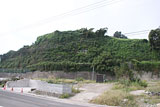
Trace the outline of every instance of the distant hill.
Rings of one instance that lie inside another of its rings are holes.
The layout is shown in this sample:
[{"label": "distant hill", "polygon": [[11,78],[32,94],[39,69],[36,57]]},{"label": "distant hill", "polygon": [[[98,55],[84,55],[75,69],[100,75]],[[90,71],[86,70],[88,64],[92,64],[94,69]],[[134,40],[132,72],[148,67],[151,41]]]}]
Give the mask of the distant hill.
[{"label": "distant hill", "polygon": [[0,68],[29,69],[35,71],[35,70],[50,71],[56,70],[71,71],[91,71],[93,66],[94,66],[96,71],[98,72],[113,71],[113,70],[115,66],[119,66],[121,63],[130,61],[134,59],[140,61],[144,61],[159,60],[160,58],[156,52],[151,51],[149,43],[146,39],[121,39],[112,37],[105,35],[106,29],[101,29],[94,32],[93,29],[89,29],[83,28],[78,30],[72,31],[57,31],[38,37],[34,44],[30,46],[25,46],[17,51],[10,51],[7,53],[1,56],[1,59]]}]

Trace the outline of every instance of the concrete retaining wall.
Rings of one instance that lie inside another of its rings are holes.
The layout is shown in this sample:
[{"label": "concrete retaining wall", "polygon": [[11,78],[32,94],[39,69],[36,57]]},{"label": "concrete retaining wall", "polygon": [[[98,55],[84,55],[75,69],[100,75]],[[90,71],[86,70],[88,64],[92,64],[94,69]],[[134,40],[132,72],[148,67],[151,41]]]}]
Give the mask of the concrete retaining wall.
[{"label": "concrete retaining wall", "polygon": [[[35,71],[35,72],[19,73],[0,73],[0,77],[4,77],[2,78],[6,77],[7,78],[16,77],[31,78],[29,79],[36,78],[55,78],[53,77],[60,78],[75,79],[81,77],[85,79],[91,79],[92,77],[92,72],[82,71],[84,72],[69,72],[59,71],[55,71],[45,72]],[[95,76],[96,78],[96,74],[95,72]]]},{"label": "concrete retaining wall", "polygon": [[9,78],[0,78],[0,81],[9,80]]},{"label": "concrete retaining wall", "polygon": [[140,71],[140,73],[139,73],[135,71],[134,73],[136,74],[134,75],[143,80],[149,81],[152,80],[160,80],[160,78],[158,74],[153,74],[155,73],[151,72]]},{"label": "concrete retaining wall", "polygon": [[8,87],[29,87],[29,82],[30,84],[29,79],[22,79],[24,80],[12,81],[8,81],[6,85]]},{"label": "concrete retaining wall", "polygon": [[22,79],[24,80],[12,81],[7,82],[6,86],[7,88],[16,87],[16,88],[19,87],[26,87],[35,88],[37,90],[48,92],[59,94],[62,94],[66,93],[70,94],[71,92],[71,87],[70,85],[66,85],[65,83],[65,85],[61,84],[50,84],[46,82],[38,80]]},{"label": "concrete retaining wall", "polygon": [[29,72],[25,74],[22,75],[22,77],[27,78],[54,78],[52,77],[60,78],[75,79],[81,77],[85,79],[91,79],[92,73],[93,72],[82,71],[84,72],[69,72],[59,71],[45,72],[36,71],[34,72]]},{"label": "concrete retaining wall", "polygon": [[[45,72],[36,71],[36,72],[19,73],[0,73],[0,77],[7,78],[16,77],[31,78],[29,79],[36,78],[60,78],[75,79],[81,77],[85,79],[91,79],[92,75],[92,72],[86,72],[88,71],[80,72],[70,72],[68,73],[63,71],[59,71]],[[158,75],[156,75],[151,72],[140,71],[141,73],[140,75],[140,73],[135,71],[136,75],[137,76],[143,80],[160,80],[160,77],[159,79]],[[106,73],[106,79],[109,80],[115,80],[116,78],[110,74],[108,73]],[[94,79],[96,79],[97,72],[96,74],[95,72]]]},{"label": "concrete retaining wall", "polygon": [[38,90],[48,92],[60,94],[69,93],[70,95],[71,91],[71,86],[70,85],[66,85],[65,83],[65,85],[61,84],[50,84],[46,82],[38,80],[30,80],[30,87],[36,88]]}]

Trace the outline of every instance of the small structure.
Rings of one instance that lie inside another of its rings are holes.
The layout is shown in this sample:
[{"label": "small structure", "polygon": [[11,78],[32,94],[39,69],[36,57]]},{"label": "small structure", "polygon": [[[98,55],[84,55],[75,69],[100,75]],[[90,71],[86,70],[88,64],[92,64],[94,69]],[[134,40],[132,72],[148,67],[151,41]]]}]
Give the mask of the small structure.
[{"label": "small structure", "polygon": [[104,77],[106,77],[102,74],[97,74],[96,77],[96,82],[101,83],[105,82],[104,81]]},{"label": "small structure", "polygon": [[37,80],[23,79],[22,80],[14,81],[9,81],[6,83],[6,87],[9,88],[13,88],[11,87],[16,88],[26,88],[35,89],[41,91],[53,93],[58,94],[64,94],[68,93],[66,94],[71,94],[72,90],[71,91],[71,86],[66,84],[50,84],[44,81]]}]

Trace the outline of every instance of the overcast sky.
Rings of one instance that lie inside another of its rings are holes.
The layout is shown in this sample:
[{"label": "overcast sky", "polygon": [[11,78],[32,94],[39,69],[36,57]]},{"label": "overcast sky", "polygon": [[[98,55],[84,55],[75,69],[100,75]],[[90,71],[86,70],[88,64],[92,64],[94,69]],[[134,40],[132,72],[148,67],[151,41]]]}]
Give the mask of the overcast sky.
[{"label": "overcast sky", "polygon": [[[112,36],[115,31],[122,31],[122,33],[126,33],[138,31],[154,29],[160,27],[160,11],[159,13],[160,7],[160,0],[0,0],[0,54],[4,54],[10,50],[17,50],[25,45],[30,45],[35,42],[36,38],[41,35],[52,32],[56,30],[64,31],[65,30],[74,30],[86,27],[91,28],[100,29],[98,28],[108,27],[108,35]],[[144,33],[146,34],[127,36],[130,38],[148,38],[148,33]],[[72,11],[71,13],[63,14],[64,13],[68,12]],[[74,10],[78,8],[82,8],[80,10]],[[83,9],[84,6],[88,6]],[[97,2],[98,5],[94,4]],[[58,16],[61,14],[63,16]],[[93,6],[89,4],[93,4]]]}]

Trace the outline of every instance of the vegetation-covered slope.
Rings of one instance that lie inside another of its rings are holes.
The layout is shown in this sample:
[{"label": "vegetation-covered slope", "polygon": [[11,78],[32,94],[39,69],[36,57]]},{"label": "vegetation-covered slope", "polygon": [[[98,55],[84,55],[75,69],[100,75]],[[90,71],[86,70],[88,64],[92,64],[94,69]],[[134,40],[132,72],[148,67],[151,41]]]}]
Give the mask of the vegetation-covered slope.
[{"label": "vegetation-covered slope", "polygon": [[64,31],[62,32],[58,31],[38,37],[36,41],[33,45],[29,46],[25,46],[17,51],[11,51],[1,56],[2,60],[0,64],[0,68],[18,68],[36,70],[41,70],[50,71],[54,70],[75,71],[91,71],[92,67],[94,66],[96,71],[101,72],[109,71],[113,71],[113,68],[120,65],[120,63],[131,61],[133,59],[137,59],[135,60],[142,61],[159,60],[159,56],[157,52],[151,51],[150,46],[148,41],[144,39],[120,39],[112,37],[107,36],[105,35],[106,29],[101,29],[94,32],[93,33],[93,29],[87,29],[83,28],[83,29],[72,31]]}]

